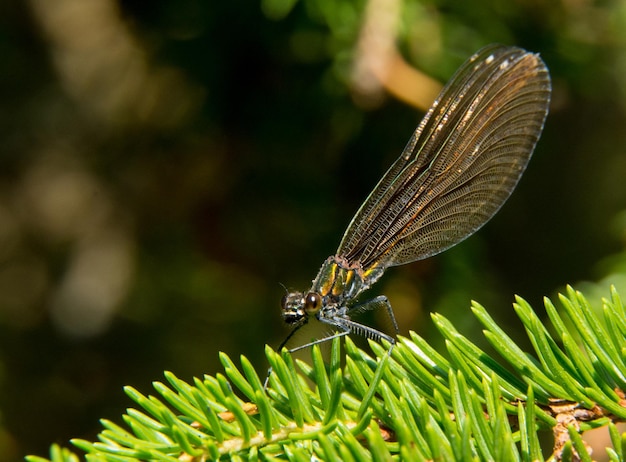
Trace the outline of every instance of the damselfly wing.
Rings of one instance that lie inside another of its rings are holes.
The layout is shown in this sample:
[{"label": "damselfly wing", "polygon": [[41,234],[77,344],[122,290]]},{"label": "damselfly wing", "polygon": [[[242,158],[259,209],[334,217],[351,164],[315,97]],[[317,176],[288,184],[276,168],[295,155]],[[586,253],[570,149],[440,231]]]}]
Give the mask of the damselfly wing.
[{"label": "damselfly wing", "polygon": [[356,333],[378,340],[385,339],[393,344],[394,338],[380,331],[351,319],[350,315],[360,311],[382,308],[386,309],[398,331],[392,309],[386,297],[382,296],[363,302],[356,302],[357,297],[379,279],[387,267],[405,264],[435,255],[455,245],[475,232],[493,216],[511,194],[526,167],[542,131],[548,111],[551,89],[548,70],[539,56],[516,47],[490,45],[480,50],[464,63],[444,88],[417,128],[400,156],[379,182],[353,218],[335,254],[325,261],[308,292],[289,292],[282,299],[282,318],[294,328],[281,347],[312,317],[337,329],[337,334],[292,349],[292,351],[325,341],[337,335]]}]

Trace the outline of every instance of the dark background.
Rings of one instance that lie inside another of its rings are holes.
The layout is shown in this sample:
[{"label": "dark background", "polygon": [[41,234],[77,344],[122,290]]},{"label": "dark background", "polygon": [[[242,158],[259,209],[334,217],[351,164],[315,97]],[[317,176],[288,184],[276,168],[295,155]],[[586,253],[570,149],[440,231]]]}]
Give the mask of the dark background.
[{"label": "dark background", "polygon": [[[261,372],[265,369],[264,344],[276,347],[288,332],[280,319],[279,300],[286,286],[305,290],[324,259],[334,252],[352,215],[383,172],[399,154],[424,112],[388,95],[369,100],[356,93],[352,73],[366,2],[290,1],[137,0],[2,1],[0,15],[0,461],[19,460],[26,454],[46,455],[51,442],[67,445],[71,437],[95,439],[101,417],[117,421],[131,403],[121,388],[130,384],[147,394],[166,369],[185,379],[220,372],[218,352],[249,357]],[[475,236],[439,257],[391,270],[370,292],[389,296],[404,335],[412,328],[439,344],[427,314],[435,310],[453,318],[462,331],[478,340],[479,330],[468,309],[471,298],[483,303],[516,339],[524,337],[510,304],[517,293],[540,309],[543,295],[552,296],[568,282],[582,288],[596,303],[615,283],[626,297],[626,146],[626,5],[622,2],[519,0],[469,2],[404,0],[395,40],[409,64],[444,83],[464,60],[482,46],[495,41],[539,52],[551,70],[554,88],[551,113],[532,162],[515,193],[498,215]]]}]

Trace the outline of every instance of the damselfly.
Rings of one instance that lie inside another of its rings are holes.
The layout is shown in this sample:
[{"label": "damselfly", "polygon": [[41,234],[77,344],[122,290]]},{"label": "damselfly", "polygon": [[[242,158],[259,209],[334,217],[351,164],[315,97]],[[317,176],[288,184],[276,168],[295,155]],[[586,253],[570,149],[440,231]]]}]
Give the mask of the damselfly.
[{"label": "damselfly", "polygon": [[335,254],[325,261],[308,292],[289,292],[282,299],[282,317],[293,329],[281,347],[312,317],[337,329],[336,334],[296,347],[293,351],[353,332],[378,340],[384,339],[394,344],[394,338],[380,331],[351,319],[351,314],[384,307],[398,330],[391,306],[385,295],[357,303],[356,298],[378,280],[388,267],[405,264],[435,255],[455,245],[475,232],[493,216],[511,194],[526,167],[541,133],[548,110],[551,88],[549,73],[539,56],[514,47],[491,45],[480,50],[465,62],[444,88],[419,125],[400,156],[379,182],[353,218]]}]

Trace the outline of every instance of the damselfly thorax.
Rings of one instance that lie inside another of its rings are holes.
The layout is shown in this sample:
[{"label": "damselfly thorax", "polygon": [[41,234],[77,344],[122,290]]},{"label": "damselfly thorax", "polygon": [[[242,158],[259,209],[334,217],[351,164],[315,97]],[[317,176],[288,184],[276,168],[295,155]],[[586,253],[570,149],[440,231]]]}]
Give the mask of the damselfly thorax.
[{"label": "damselfly thorax", "polygon": [[[385,306],[397,332],[397,324],[389,303],[386,297],[382,296],[360,303],[355,303],[356,298],[380,278],[384,272],[383,268],[374,266],[364,270],[359,262],[350,264],[344,257],[336,255],[328,258],[323,264],[309,291],[305,293],[296,291],[290,292],[283,297],[281,302],[283,319],[288,324],[294,326],[292,334],[308,321],[309,317],[314,317],[321,322],[340,328],[340,335],[344,335],[350,332],[354,332],[378,340],[383,338],[393,343],[393,337],[363,324],[353,321],[349,313],[374,309],[381,305]],[[325,338],[291,349],[294,351],[329,339]],[[283,343],[281,347],[290,339],[291,334]]]},{"label": "damselfly thorax", "polygon": [[310,290],[306,294],[301,292],[290,292],[284,296],[281,304],[283,310],[282,315],[286,323],[291,325],[301,323],[308,315],[315,315],[321,312],[322,317],[337,313],[341,309],[345,309],[348,302],[354,299],[362,292],[368,288],[382,276],[384,270],[373,267],[364,272],[360,265],[350,265],[344,258],[337,256],[332,256],[325,261],[317,275]]}]

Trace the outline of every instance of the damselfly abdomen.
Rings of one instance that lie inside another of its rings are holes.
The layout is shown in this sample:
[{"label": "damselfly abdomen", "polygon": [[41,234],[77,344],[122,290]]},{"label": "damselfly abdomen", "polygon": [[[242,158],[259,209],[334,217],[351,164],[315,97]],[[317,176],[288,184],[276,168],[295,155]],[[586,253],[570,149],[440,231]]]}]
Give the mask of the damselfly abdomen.
[{"label": "damselfly abdomen", "polygon": [[390,304],[383,295],[358,304],[355,299],[380,278],[387,267],[409,263],[435,255],[455,245],[475,232],[493,216],[511,194],[526,167],[541,133],[548,110],[551,88],[548,70],[539,56],[514,47],[491,45],[480,50],[466,61],[450,80],[418,126],[401,155],[379,182],[351,221],[335,255],[326,259],[308,292],[290,292],[282,298],[282,317],[295,328],[282,345],[312,317],[337,329],[340,333],[297,347],[291,351],[353,332],[394,343],[393,337],[351,319],[351,313],[384,307],[397,327]]}]

